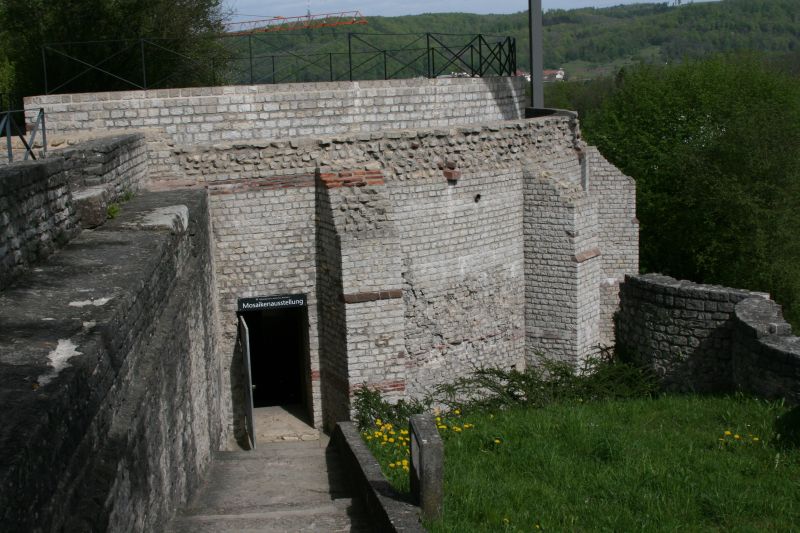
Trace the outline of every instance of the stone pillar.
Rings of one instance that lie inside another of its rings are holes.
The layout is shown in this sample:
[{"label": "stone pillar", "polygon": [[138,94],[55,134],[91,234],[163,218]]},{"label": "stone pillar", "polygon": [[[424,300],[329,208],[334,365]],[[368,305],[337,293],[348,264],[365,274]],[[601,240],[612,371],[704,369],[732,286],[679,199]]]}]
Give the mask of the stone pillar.
[{"label": "stone pillar", "polygon": [[596,351],[599,341],[600,299],[599,289],[600,273],[600,250],[598,246],[596,204],[583,189],[580,179],[556,167],[545,171],[532,162],[524,173],[524,230],[526,329],[526,360],[529,365],[536,365],[540,356],[559,359],[579,366],[586,357]]},{"label": "stone pillar", "polygon": [[411,441],[410,447],[411,453],[410,484],[412,497],[421,508],[423,521],[436,520],[441,516],[443,500],[443,475],[444,457],[443,444],[432,415],[428,414],[413,415],[409,422]]}]

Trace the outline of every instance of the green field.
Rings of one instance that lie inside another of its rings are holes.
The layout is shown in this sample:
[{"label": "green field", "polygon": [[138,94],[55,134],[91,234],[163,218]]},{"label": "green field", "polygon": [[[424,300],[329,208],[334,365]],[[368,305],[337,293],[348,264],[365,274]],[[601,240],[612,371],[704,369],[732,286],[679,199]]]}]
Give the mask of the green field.
[{"label": "green field", "polygon": [[[653,399],[606,400],[588,403],[577,401],[562,402],[542,408],[519,407],[493,413],[455,413],[440,419],[440,430],[445,441],[445,499],[443,520],[429,525],[432,531],[794,531],[800,523],[800,452],[778,445],[773,423],[789,409],[780,404],[738,397],[663,396]],[[405,437],[399,427],[387,428],[382,419],[383,432],[378,426],[363,433],[395,485],[407,489],[407,476],[403,463],[405,444],[396,438],[392,444],[382,436],[392,430],[396,437]]]}]

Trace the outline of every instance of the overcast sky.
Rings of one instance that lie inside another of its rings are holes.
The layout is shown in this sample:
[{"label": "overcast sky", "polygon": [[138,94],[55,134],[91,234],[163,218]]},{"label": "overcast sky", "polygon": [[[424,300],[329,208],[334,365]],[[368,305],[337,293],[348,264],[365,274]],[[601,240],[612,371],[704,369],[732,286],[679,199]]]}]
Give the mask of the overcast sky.
[{"label": "overcast sky", "polygon": [[[359,10],[366,16],[374,15],[392,16],[436,12],[501,13],[512,13],[527,10],[528,0],[495,0],[491,1],[465,0],[441,0],[434,2],[419,0],[310,0],[310,9],[312,13],[326,13],[330,12]],[[308,0],[293,1],[283,0],[223,0],[225,6],[240,14],[236,19],[240,20],[251,18],[281,16],[285,17],[303,15],[308,8]],[[544,10],[556,8],[567,9],[583,7],[605,7],[623,4],[643,3],[641,0],[590,0],[543,0]]]}]

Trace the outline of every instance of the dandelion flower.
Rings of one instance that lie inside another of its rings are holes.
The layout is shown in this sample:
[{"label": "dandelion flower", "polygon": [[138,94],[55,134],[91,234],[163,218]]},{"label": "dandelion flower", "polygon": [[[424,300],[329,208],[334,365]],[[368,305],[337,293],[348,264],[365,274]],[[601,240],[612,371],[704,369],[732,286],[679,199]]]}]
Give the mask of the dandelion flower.
[{"label": "dandelion flower", "polygon": [[460,415],[461,413],[460,409],[455,409],[454,414],[456,415]]},{"label": "dandelion flower", "polygon": [[730,430],[726,430],[724,433],[725,436],[731,436],[732,434],[732,432]]},{"label": "dandelion flower", "polygon": [[382,421],[379,417],[375,422],[377,426],[382,426]]},{"label": "dandelion flower", "polygon": [[740,440],[740,438],[741,438],[739,434],[735,434],[737,435],[734,435],[734,439],[736,440]]},{"label": "dandelion flower", "polygon": [[395,441],[395,439],[393,438],[389,438],[388,441],[390,443],[394,443]]},{"label": "dandelion flower", "polygon": [[495,444],[500,444],[501,442],[502,441],[498,438],[495,438],[494,441]]},{"label": "dandelion flower", "polygon": [[396,466],[396,464],[394,463],[389,463],[389,468],[395,468]]}]

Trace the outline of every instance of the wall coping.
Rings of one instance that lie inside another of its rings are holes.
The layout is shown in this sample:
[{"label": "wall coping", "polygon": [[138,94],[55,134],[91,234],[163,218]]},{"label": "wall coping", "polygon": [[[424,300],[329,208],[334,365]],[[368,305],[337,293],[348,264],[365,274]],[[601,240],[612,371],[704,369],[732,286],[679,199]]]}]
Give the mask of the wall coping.
[{"label": "wall coping", "polygon": [[160,98],[178,98],[254,94],[279,94],[288,93],[292,94],[327,91],[344,91],[372,89],[393,89],[467,85],[496,85],[510,82],[522,84],[525,79],[516,77],[505,76],[501,77],[469,78],[450,78],[420,79],[414,78],[390,80],[374,80],[267,84],[161,89],[121,91],[111,91],[30,96],[23,99],[26,108],[43,104],[126,100]]},{"label": "wall coping", "polygon": [[385,478],[377,461],[362,439],[354,422],[338,422],[331,437],[330,445],[336,448],[350,473],[349,479],[354,493],[364,504],[375,531],[390,532],[420,533],[426,531],[420,522],[420,509],[408,501],[411,496],[405,496],[396,491]]}]

